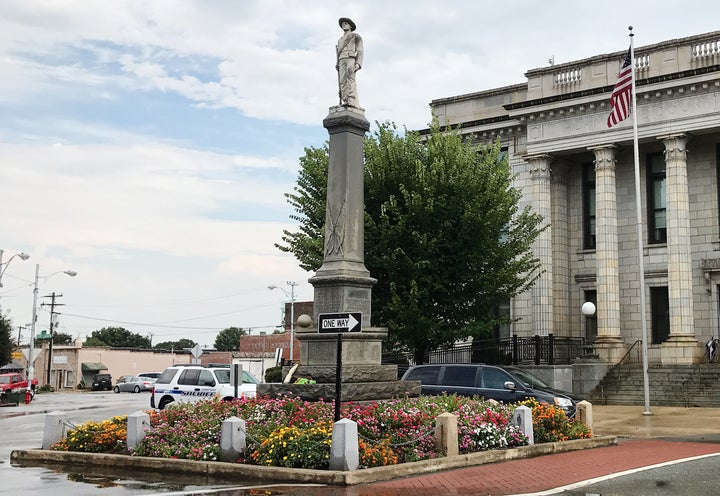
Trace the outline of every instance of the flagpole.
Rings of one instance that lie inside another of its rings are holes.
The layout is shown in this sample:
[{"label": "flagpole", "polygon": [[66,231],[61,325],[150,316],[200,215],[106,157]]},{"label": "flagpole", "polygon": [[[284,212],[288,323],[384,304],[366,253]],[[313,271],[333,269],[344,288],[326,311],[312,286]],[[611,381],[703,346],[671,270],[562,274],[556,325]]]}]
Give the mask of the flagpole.
[{"label": "flagpole", "polygon": [[643,234],[640,179],[637,114],[634,45],[634,35],[632,26],[629,26],[631,69],[632,101],[633,134],[634,154],[635,193],[636,199],[637,237],[639,275],[640,309],[640,315],[642,338],[642,364],[643,370],[644,404],[645,409],[642,414],[647,416],[652,415],[650,407],[648,368],[648,355],[646,308],[645,277],[643,255]]}]

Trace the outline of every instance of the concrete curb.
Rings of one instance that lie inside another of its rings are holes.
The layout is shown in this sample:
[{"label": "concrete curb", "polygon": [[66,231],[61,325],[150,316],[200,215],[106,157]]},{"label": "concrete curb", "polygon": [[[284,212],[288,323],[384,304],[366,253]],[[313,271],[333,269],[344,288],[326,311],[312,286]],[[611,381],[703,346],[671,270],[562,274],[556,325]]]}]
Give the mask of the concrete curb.
[{"label": "concrete curb", "polygon": [[399,478],[485,464],[613,445],[617,444],[617,436],[599,436],[594,438],[533,445],[503,450],[496,450],[395,465],[350,471],[334,471],[270,467],[210,461],[206,462],[201,461],[128,456],[123,455],[37,450],[16,450],[11,453],[11,464],[31,465],[58,464],[93,466],[114,469],[130,469],[153,472],[190,474],[229,480],[251,480],[261,482],[274,482],[311,483],[338,486],[365,484]]}]

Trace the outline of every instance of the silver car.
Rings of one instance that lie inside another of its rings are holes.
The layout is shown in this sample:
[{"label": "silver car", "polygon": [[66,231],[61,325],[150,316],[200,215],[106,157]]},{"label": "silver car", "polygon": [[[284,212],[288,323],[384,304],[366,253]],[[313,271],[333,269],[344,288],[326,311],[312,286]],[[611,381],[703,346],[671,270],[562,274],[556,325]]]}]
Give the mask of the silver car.
[{"label": "silver car", "polygon": [[126,392],[138,393],[142,391],[150,391],[153,386],[153,380],[148,378],[143,378],[136,376],[122,376],[117,382],[113,389],[115,393]]}]

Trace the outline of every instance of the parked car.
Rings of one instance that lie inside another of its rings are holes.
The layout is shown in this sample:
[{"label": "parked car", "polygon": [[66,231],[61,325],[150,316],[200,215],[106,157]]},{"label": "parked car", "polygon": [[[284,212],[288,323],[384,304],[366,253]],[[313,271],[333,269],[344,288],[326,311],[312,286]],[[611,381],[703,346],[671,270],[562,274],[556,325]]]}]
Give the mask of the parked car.
[{"label": "parked car", "polygon": [[[231,375],[230,367],[207,367],[199,365],[177,365],[165,369],[153,386],[150,403],[152,408],[165,409],[171,402],[194,402],[215,397],[227,401],[235,398],[235,387],[230,384]],[[237,386],[237,397],[254,397],[256,393],[256,385],[260,382],[251,374],[243,369],[242,376],[242,383]]]},{"label": "parked car", "polygon": [[[0,374],[0,397],[6,393],[15,392],[25,392],[28,388],[28,381],[22,373],[15,372],[13,373]],[[33,393],[38,384],[38,379],[33,378],[30,385],[30,388]]]},{"label": "parked car", "polygon": [[109,391],[112,390],[112,375],[105,373],[100,374],[96,374],[92,383],[91,388],[94,391],[98,391],[105,390]]},{"label": "parked car", "polygon": [[136,376],[122,376],[117,382],[113,389],[114,393],[127,392],[138,393],[142,391],[151,391],[153,386],[153,381],[149,379]]},{"label": "parked car", "polygon": [[429,395],[454,394],[465,396],[480,396],[486,399],[507,403],[514,403],[529,398],[534,398],[538,401],[561,407],[569,418],[574,418],[576,411],[576,403],[581,400],[571,393],[554,389],[532,374],[516,367],[503,367],[480,364],[431,364],[410,367],[401,380],[421,381],[421,393]]},{"label": "parked car", "polygon": [[151,379],[155,381],[160,377],[161,373],[162,372],[145,372],[137,374],[138,377]]}]

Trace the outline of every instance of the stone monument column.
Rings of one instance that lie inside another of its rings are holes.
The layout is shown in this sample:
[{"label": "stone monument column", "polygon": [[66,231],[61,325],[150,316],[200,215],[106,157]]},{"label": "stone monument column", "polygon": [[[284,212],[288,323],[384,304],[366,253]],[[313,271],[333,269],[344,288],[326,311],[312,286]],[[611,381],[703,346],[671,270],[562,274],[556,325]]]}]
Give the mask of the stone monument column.
[{"label": "stone monument column", "polygon": [[546,336],[553,331],[553,289],[552,214],[551,191],[551,173],[550,164],[553,158],[548,155],[538,155],[525,158],[530,165],[530,175],[532,179],[532,197],[534,209],[543,217],[544,223],[549,226],[538,236],[533,249],[535,256],[540,259],[544,271],[540,276],[531,290],[532,299],[535,335]]},{"label": "stone monument column", "polygon": [[690,239],[689,198],[687,175],[687,152],[686,145],[689,138],[684,134],[676,134],[660,138],[665,146],[666,176],[667,248],[668,254],[668,287],[670,322],[670,335],[668,341],[662,345],[662,364],[691,364],[702,352],[697,342],[694,332],[692,265],[692,256]]},{"label": "stone monument column", "polygon": [[[620,328],[619,262],[617,216],[616,181],[615,171],[616,165],[616,148],[613,144],[589,148],[595,154],[596,194],[596,262],[597,284],[597,317],[598,333],[595,343],[596,352],[604,359],[612,363],[619,361],[625,352],[625,347]],[[638,284],[644,284],[643,280]]]},{"label": "stone monument column", "polygon": [[[313,377],[315,384],[292,384],[291,372],[286,370],[286,384],[259,384],[257,390],[259,395],[293,395],[309,401],[337,399],[338,387],[342,393],[340,401],[361,401],[420,395],[420,381],[397,381],[398,365],[382,365],[382,341],[388,336],[387,329],[371,327],[371,289],[375,282],[364,264],[364,162],[363,139],[370,126],[364,115],[364,110],[358,106],[355,72],[360,69],[362,60],[362,39],[355,32],[356,24],[350,18],[339,18],[339,24],[344,33],[337,45],[340,105],[331,107],[322,125],[329,131],[329,148],[323,264],[309,282],[314,286],[314,314],[312,319],[304,315],[298,318],[297,338],[300,342],[300,363],[291,369],[300,376]],[[351,313],[360,313],[360,331],[320,332],[319,314],[340,314],[344,320]]]},{"label": "stone monument column", "polygon": [[314,288],[314,317],[321,313],[350,312],[363,312],[363,326],[369,326],[371,317],[371,289],[375,282],[364,264],[364,186],[363,141],[365,133],[370,129],[362,109],[348,106],[334,106],[323,122],[330,135],[324,253],[323,264],[310,281]]}]

